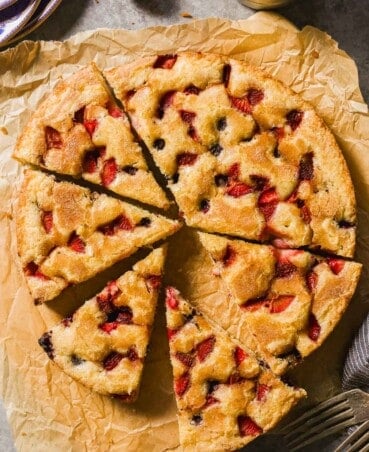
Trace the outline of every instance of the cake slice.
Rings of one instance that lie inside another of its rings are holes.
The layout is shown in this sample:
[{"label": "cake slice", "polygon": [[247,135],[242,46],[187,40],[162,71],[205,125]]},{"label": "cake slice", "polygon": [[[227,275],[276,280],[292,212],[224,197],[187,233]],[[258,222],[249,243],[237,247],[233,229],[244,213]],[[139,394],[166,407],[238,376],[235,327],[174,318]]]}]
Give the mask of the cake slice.
[{"label": "cake slice", "polygon": [[39,340],[39,344],[53,361],[70,376],[98,393],[113,396],[125,402],[133,402],[137,398],[144,361],[152,327],[164,266],[166,247],[162,247],[153,251],[144,259],[134,265],[132,271],[128,271],[115,281],[111,281],[98,295],[87,301],[71,315],[43,335]]},{"label": "cake slice", "polygon": [[307,247],[349,257],[354,255],[356,228],[356,210],[353,186],[344,158],[332,134],[308,103],[287,87],[258,68],[220,55],[185,52],[172,55],[151,56],[105,72],[106,77],[131,119],[133,126],[144,141],[158,166],[164,175],[187,224],[209,232],[216,232],[262,242],[272,241],[276,238],[289,248]]},{"label": "cake slice", "polygon": [[169,203],[164,192],[156,182],[145,161],[140,145],[133,135],[128,119],[123,111],[117,105],[103,77],[95,65],[91,63],[68,78],[59,82],[54,89],[38,107],[29,120],[18,140],[15,148],[14,157],[24,163],[40,166],[49,170],[78,177],[103,186],[123,196],[162,208],[169,208]]},{"label": "cake slice", "polygon": [[214,263],[214,274],[222,278],[233,298],[240,307],[239,315],[246,320],[247,326],[254,337],[259,352],[270,366],[274,372],[279,373],[299,358],[305,357],[320,346],[333,329],[344,313],[355,291],[361,271],[361,264],[333,257],[321,257],[302,250],[278,249],[272,246],[253,244],[199,232],[200,241],[209,253]]},{"label": "cake slice", "polygon": [[27,170],[19,196],[16,218],[16,226],[18,250],[22,267],[32,296],[36,302],[44,302],[55,297],[69,285],[78,283],[88,279],[120,260],[132,254],[139,248],[153,243],[177,231],[180,226],[178,222],[165,218],[106,195],[92,192],[86,188],[65,181],[59,182],[52,176],[37,171]]},{"label": "cake slice", "polygon": [[226,332],[207,319],[182,298],[178,291],[172,287],[167,287],[166,295],[167,322],[171,362],[174,376],[174,389],[178,410],[179,431],[181,444],[185,450],[206,451],[234,450],[242,447],[259,435],[275,426],[286,413],[306,394],[304,390],[288,386],[259,364],[253,353],[242,346],[235,340],[230,338]]}]

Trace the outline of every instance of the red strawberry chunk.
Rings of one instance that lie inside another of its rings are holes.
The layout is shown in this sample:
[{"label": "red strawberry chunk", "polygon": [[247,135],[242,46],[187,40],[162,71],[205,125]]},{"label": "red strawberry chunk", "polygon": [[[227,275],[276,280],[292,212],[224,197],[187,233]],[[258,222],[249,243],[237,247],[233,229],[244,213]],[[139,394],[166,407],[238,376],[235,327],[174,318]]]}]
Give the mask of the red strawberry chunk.
[{"label": "red strawberry chunk", "polygon": [[234,357],[236,364],[236,366],[239,366],[248,356],[248,354],[241,348],[237,346],[234,352]]},{"label": "red strawberry chunk", "polygon": [[229,169],[227,174],[229,178],[232,178],[236,180],[239,178],[240,172],[240,164],[238,163],[234,163]]},{"label": "red strawberry chunk", "polygon": [[117,106],[112,103],[108,103],[107,107],[109,115],[115,118],[123,117],[123,113],[121,109]]},{"label": "red strawberry chunk", "polygon": [[275,313],[280,313],[286,310],[292,302],[296,296],[292,295],[280,295],[280,296],[276,298],[271,300],[270,313],[274,314]]},{"label": "red strawberry chunk", "polygon": [[318,280],[318,276],[313,270],[309,272],[306,277],[306,283],[309,290],[311,293],[316,288]]},{"label": "red strawberry chunk", "polygon": [[247,114],[251,114],[252,110],[252,107],[249,102],[247,94],[246,96],[239,98],[234,97],[230,96],[231,105],[235,108],[242,112]]},{"label": "red strawberry chunk", "polygon": [[253,192],[253,188],[244,183],[240,182],[236,182],[226,189],[226,193],[230,196],[237,198],[250,193]]},{"label": "red strawberry chunk", "polygon": [[270,390],[270,387],[264,384],[259,384],[258,382],[256,393],[257,391],[257,395],[256,397],[257,401],[264,402],[266,399],[267,395]]},{"label": "red strawberry chunk", "polygon": [[195,127],[191,125],[188,129],[188,134],[194,141],[199,142],[200,140],[200,138]]},{"label": "red strawberry chunk", "polygon": [[171,106],[173,102],[174,96],[176,93],[176,91],[172,90],[165,93],[160,100],[157,112],[158,119],[162,119],[164,115],[166,109],[170,107]]},{"label": "red strawberry chunk", "polygon": [[167,336],[169,341],[175,336],[178,331],[179,330],[167,328]]},{"label": "red strawberry chunk", "polygon": [[303,205],[301,209],[301,216],[304,222],[308,224],[311,222],[311,213],[309,209],[306,205]]},{"label": "red strawberry chunk", "polygon": [[308,334],[309,338],[313,341],[316,342],[318,339],[320,335],[321,329],[321,327],[318,322],[314,314],[312,313],[310,313],[309,319]]},{"label": "red strawberry chunk", "polygon": [[275,238],[277,239],[273,239],[272,243],[274,247],[278,248],[279,249],[289,249],[290,247],[290,245],[284,240],[280,238]]},{"label": "red strawberry chunk", "polygon": [[200,89],[194,85],[192,84],[191,84],[184,89],[184,93],[187,95],[191,94],[198,95],[200,93]]},{"label": "red strawberry chunk", "polygon": [[41,218],[44,229],[46,233],[50,233],[53,226],[53,213],[50,211],[43,211],[42,214]]},{"label": "red strawberry chunk", "polygon": [[90,120],[84,120],[83,123],[85,128],[91,137],[92,137],[93,134],[96,128],[98,123],[97,119],[94,119]]},{"label": "red strawberry chunk", "polygon": [[150,275],[145,278],[146,284],[148,288],[149,291],[153,290],[157,290],[160,288],[162,279],[161,275]]},{"label": "red strawberry chunk", "polygon": [[189,368],[192,367],[194,360],[194,358],[191,353],[186,353],[178,352],[174,355],[177,360],[178,360],[185,366]]},{"label": "red strawberry chunk", "polygon": [[104,323],[98,327],[100,328],[100,329],[109,334],[110,334],[110,332],[114,330],[118,327],[119,323],[115,321],[116,322],[108,322]]},{"label": "red strawberry chunk", "polygon": [[264,93],[262,90],[254,89],[256,88],[252,88],[248,90],[247,97],[248,101],[251,106],[255,106],[256,105],[262,101],[264,97]]},{"label": "red strawberry chunk", "polygon": [[237,420],[240,434],[240,436],[256,436],[262,433],[263,431],[250,417],[246,416],[239,416]]},{"label": "red strawberry chunk", "polygon": [[178,397],[182,397],[184,395],[188,388],[190,383],[190,378],[187,372],[174,381],[174,390],[176,394]]},{"label": "red strawberry chunk", "polygon": [[62,320],[61,322],[65,328],[70,327],[70,326],[73,322],[73,315],[71,315],[67,317]]},{"label": "red strawberry chunk", "polygon": [[282,127],[275,127],[271,129],[275,136],[277,140],[278,141],[279,141],[284,138],[285,134],[284,128]]},{"label": "red strawberry chunk", "polygon": [[287,115],[287,124],[290,125],[291,129],[294,131],[298,128],[303,118],[304,113],[301,111],[295,110],[291,110]]},{"label": "red strawberry chunk", "polygon": [[139,359],[138,353],[134,347],[131,347],[128,351],[127,356],[130,361],[135,361]]},{"label": "red strawberry chunk", "polygon": [[153,68],[172,69],[172,68],[176,62],[177,58],[177,55],[169,54],[165,54],[167,55],[159,55],[154,63]]},{"label": "red strawberry chunk", "polygon": [[115,299],[120,295],[121,291],[117,285],[116,281],[110,281],[100,294],[97,295],[96,299],[100,310],[109,315],[115,308],[113,304]]},{"label": "red strawberry chunk", "polygon": [[215,336],[210,336],[210,337],[206,339],[197,345],[196,349],[199,362],[203,362],[213,350],[216,340]]},{"label": "red strawberry chunk", "polygon": [[254,300],[249,300],[244,304],[240,307],[243,309],[249,312],[254,312],[262,308],[262,307],[266,307],[269,308],[270,306],[270,300],[260,299],[252,299]]},{"label": "red strawberry chunk", "polygon": [[106,371],[110,371],[114,369],[120,362],[123,358],[124,356],[121,354],[117,352],[112,352],[105,358],[103,362],[103,366]]},{"label": "red strawberry chunk", "polygon": [[194,164],[196,162],[198,155],[193,153],[183,153],[178,155],[177,156],[177,162],[178,166],[190,166]]},{"label": "red strawberry chunk", "polygon": [[305,154],[300,161],[299,168],[299,174],[298,176],[299,180],[312,180],[313,178],[314,170],[313,157],[313,153],[311,152],[306,154]]},{"label": "red strawberry chunk", "polygon": [[225,267],[227,267],[234,263],[235,260],[237,255],[236,251],[229,245],[227,245],[225,253],[222,260]]},{"label": "red strawberry chunk", "polygon": [[212,405],[219,402],[220,401],[213,396],[209,394],[206,397],[206,401],[203,407],[204,409],[207,408]]},{"label": "red strawberry chunk", "polygon": [[266,221],[269,221],[271,217],[272,217],[277,206],[279,200],[278,196],[274,187],[272,187],[262,192],[259,197],[258,202],[258,206],[264,216]]},{"label": "red strawberry chunk", "polygon": [[231,70],[232,69],[230,64],[225,64],[223,67],[222,79],[223,83],[227,89],[227,86],[228,88],[230,78]]},{"label": "red strawberry chunk", "polygon": [[259,207],[260,210],[264,216],[265,220],[268,221],[270,220],[274,213],[276,209],[278,203],[276,202],[272,202],[272,203],[261,205]]},{"label": "red strawberry chunk", "polygon": [[196,113],[188,111],[183,110],[179,110],[181,111],[179,112],[182,120],[186,123],[190,125],[191,125],[196,116]]},{"label": "red strawberry chunk", "polygon": [[109,186],[114,180],[118,171],[118,167],[116,163],[115,158],[111,158],[104,162],[103,168],[101,174],[102,184],[105,186]]},{"label": "red strawberry chunk", "polygon": [[83,240],[75,233],[77,232],[73,232],[68,242],[68,246],[73,250],[76,252],[81,253],[83,253],[85,250],[85,244]]},{"label": "red strawberry chunk", "polygon": [[327,262],[332,272],[336,275],[337,275],[341,272],[344,267],[345,263],[343,260],[334,258],[327,258]]},{"label": "red strawberry chunk", "polygon": [[276,277],[279,278],[283,278],[291,276],[291,275],[297,271],[297,267],[293,264],[289,262],[277,262],[276,269]]},{"label": "red strawberry chunk", "polygon": [[98,165],[98,161],[99,159],[104,157],[106,152],[106,148],[104,147],[100,147],[86,153],[84,157],[82,165],[83,169],[83,172],[92,173],[94,173],[97,169]]},{"label": "red strawberry chunk", "polygon": [[50,278],[42,273],[39,269],[39,266],[34,262],[29,262],[24,269],[24,272],[26,276],[31,276],[36,277],[40,279],[47,280],[51,279]]},{"label": "red strawberry chunk", "polygon": [[241,375],[237,372],[236,372],[232,374],[228,377],[227,384],[232,385],[241,383],[245,381],[245,378],[241,377]]},{"label": "red strawberry chunk", "polygon": [[121,215],[105,225],[99,227],[98,230],[104,234],[110,236],[116,234],[119,230],[123,230],[130,231],[134,229],[134,225],[131,222],[126,216],[122,215]]},{"label": "red strawberry chunk", "polygon": [[177,298],[177,290],[172,287],[167,287],[166,290],[166,302],[167,306],[171,309],[177,309],[179,305],[179,301]]},{"label": "red strawberry chunk", "polygon": [[52,149],[61,149],[63,145],[63,141],[60,132],[59,132],[55,129],[49,126],[46,126],[45,130],[46,148],[47,150]]}]

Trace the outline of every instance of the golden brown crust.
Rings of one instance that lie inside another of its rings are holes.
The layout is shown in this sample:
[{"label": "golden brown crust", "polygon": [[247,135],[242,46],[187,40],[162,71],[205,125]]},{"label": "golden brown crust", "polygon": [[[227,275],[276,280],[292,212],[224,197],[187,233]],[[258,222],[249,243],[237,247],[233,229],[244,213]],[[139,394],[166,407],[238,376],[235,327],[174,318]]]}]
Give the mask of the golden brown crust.
[{"label": "golden brown crust", "polygon": [[169,203],[164,192],[156,182],[146,163],[140,146],[133,135],[128,119],[123,111],[118,107],[97,67],[92,63],[68,78],[59,82],[54,89],[35,111],[18,139],[13,156],[23,163],[30,163],[56,172],[83,178],[91,182],[104,186],[121,195],[163,208],[169,208]]},{"label": "golden brown crust", "polygon": [[167,291],[167,321],[171,361],[174,375],[174,388],[179,414],[180,441],[185,450],[231,450],[242,447],[261,433],[271,429],[306,393],[301,389],[289,387],[283,383],[269,371],[260,367],[253,353],[228,336],[226,332],[207,319],[182,298],[176,289],[169,287]]},{"label": "golden brown crust", "polygon": [[[224,56],[185,52],[172,57],[146,58],[124,66],[106,71],[106,76],[131,118],[133,125],[145,142],[160,169],[170,180],[169,185],[188,224],[210,232],[226,233],[253,240],[264,241],[277,237],[291,248],[303,246],[318,248],[347,257],[353,257],[355,241],[356,211],[353,187],[345,161],[331,133],[309,105],[291,90],[259,69]],[[162,140],[166,147],[158,148],[157,140]]]},{"label": "golden brown crust", "polygon": [[68,182],[58,182],[52,177],[37,171],[27,170],[20,193],[16,219],[18,251],[23,269],[33,298],[40,302],[52,299],[68,285],[84,281],[118,261],[132,254],[140,247],[151,244],[177,231],[180,226],[178,222],[170,220],[106,195],[94,193],[87,189]]},{"label": "golden brown crust", "polygon": [[166,246],[153,250],[148,256],[133,267],[133,271],[127,272],[115,281],[111,281],[98,295],[87,301],[75,312],[42,336],[39,342],[51,359],[69,375],[86,386],[102,394],[115,396],[124,402],[133,402],[137,397],[147,347],[154,318],[165,258]]},{"label": "golden brown crust", "polygon": [[280,373],[287,368],[291,360],[294,364],[297,356],[305,357],[320,346],[340,319],[348,305],[355,291],[361,271],[361,264],[336,258],[325,258],[300,250],[281,250],[271,246],[246,243],[239,240],[232,240],[209,234],[199,233],[200,239],[214,261],[214,274],[222,277],[234,299],[240,306],[239,316],[244,318],[251,333],[255,337],[257,350],[275,373]]}]

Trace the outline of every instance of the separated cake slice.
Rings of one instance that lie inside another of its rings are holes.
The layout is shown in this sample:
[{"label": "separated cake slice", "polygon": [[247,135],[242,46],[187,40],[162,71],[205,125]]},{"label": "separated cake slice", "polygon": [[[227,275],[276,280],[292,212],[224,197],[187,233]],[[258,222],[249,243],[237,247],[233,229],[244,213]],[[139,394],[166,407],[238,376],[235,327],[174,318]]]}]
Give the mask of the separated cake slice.
[{"label": "separated cake slice", "polygon": [[212,232],[218,232],[256,241],[270,241],[278,238],[286,247],[295,248],[305,246],[352,258],[354,252],[356,228],[356,212],[354,190],[344,158],[331,133],[309,104],[287,87],[260,70],[243,62],[218,55],[185,52],[174,55],[164,55],[149,57],[106,72],[107,79],[124,105],[133,125],[148,147],[157,165],[164,174],[188,225]]},{"label": "separated cake slice", "polygon": [[39,106],[33,114],[18,140],[13,156],[22,162],[40,166],[49,170],[78,177],[103,186],[121,195],[162,208],[170,207],[165,194],[155,180],[153,174],[149,171],[140,146],[132,133],[130,124],[125,114],[118,106],[110,93],[103,77],[95,65],[92,63],[65,80],[60,81],[51,93]]},{"label": "separated cake slice", "polygon": [[272,428],[294,405],[297,401],[306,395],[304,390],[286,385],[269,371],[260,366],[253,353],[228,336],[226,332],[207,319],[182,298],[178,291],[172,287],[167,287],[166,294],[167,322],[171,362],[174,376],[174,389],[178,410],[180,441],[185,450],[207,451],[212,450],[221,451],[241,448],[262,433]]},{"label": "separated cake slice", "polygon": [[114,396],[125,402],[134,402],[137,396],[145,357],[153,322],[165,259],[166,247],[162,247],[153,251],[144,259],[134,265],[132,271],[127,272],[115,281],[111,281],[99,294],[84,303],[77,311],[47,332],[39,339],[39,343],[51,359],[69,375],[86,386],[101,394]]},{"label": "separated cake slice", "polygon": [[333,329],[344,313],[355,291],[361,271],[361,264],[332,257],[321,257],[302,250],[278,249],[272,246],[253,244],[199,232],[200,240],[214,261],[214,274],[223,278],[231,294],[240,307],[239,315],[244,318],[254,338],[258,350],[274,372],[279,373],[284,371],[288,365],[294,363],[298,358],[306,356],[319,347]]},{"label": "separated cake slice", "polygon": [[16,225],[18,248],[21,263],[31,293],[36,302],[42,302],[55,298],[66,286],[86,280],[120,260],[132,254],[140,247],[151,244],[170,235],[179,229],[180,225],[177,221],[173,221],[103,194],[98,194],[72,183],[56,181],[54,177],[37,171],[27,170],[19,196],[16,218]]}]

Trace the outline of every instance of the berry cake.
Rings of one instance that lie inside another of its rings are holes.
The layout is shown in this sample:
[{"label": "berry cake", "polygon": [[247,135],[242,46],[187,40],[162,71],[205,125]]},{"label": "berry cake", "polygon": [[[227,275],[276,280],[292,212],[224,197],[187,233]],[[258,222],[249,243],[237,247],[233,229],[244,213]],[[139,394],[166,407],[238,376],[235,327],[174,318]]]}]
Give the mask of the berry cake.
[{"label": "berry cake", "polygon": [[257,351],[276,374],[286,370],[289,364],[294,364],[300,357],[305,357],[318,348],[333,329],[345,311],[354,293],[361,271],[361,264],[332,257],[328,258],[313,255],[303,250],[279,249],[272,246],[247,243],[240,240],[233,240],[205,233],[199,233],[200,241],[209,253],[214,262],[214,274],[223,278],[231,294],[242,310],[240,316],[244,317],[250,332],[256,340]]},{"label": "berry cake", "polygon": [[32,295],[36,302],[43,302],[53,298],[69,285],[84,281],[118,261],[132,254],[140,247],[151,244],[172,234],[180,227],[179,223],[149,212],[109,196],[92,192],[86,188],[65,181],[57,182],[54,177],[29,169],[26,173],[20,193],[16,219],[18,251],[24,273]]},{"label": "berry cake", "polygon": [[259,364],[251,351],[246,349],[228,336],[226,332],[208,320],[183,299],[177,290],[169,286],[166,291],[167,322],[170,353],[174,377],[174,391],[179,412],[178,416],[181,445],[187,450],[205,451],[212,450],[231,450],[243,447],[257,436],[273,427],[291,408],[297,401],[306,395],[304,390],[288,386]]},{"label": "berry cake", "polygon": [[134,265],[132,271],[127,272],[115,281],[111,281],[98,295],[87,301],[76,311],[41,337],[38,342],[51,359],[70,376],[99,393],[116,397],[125,402],[134,402],[137,396],[144,361],[152,327],[165,259],[165,246],[151,252],[149,256]]},{"label": "berry cake", "polygon": [[118,107],[98,68],[92,63],[67,79],[58,83],[54,90],[35,111],[17,142],[14,157],[24,163],[30,163],[53,171],[78,177],[103,186],[123,196],[129,197],[162,208],[169,208],[169,203],[164,192],[156,182],[153,175],[148,169],[139,144],[132,133],[129,121],[125,113]]},{"label": "berry cake", "polygon": [[310,106],[291,90],[259,69],[224,56],[188,52],[175,55],[152,56],[105,72],[106,78],[125,107],[135,129],[144,141],[161,171],[166,175],[171,189],[188,225],[212,232],[224,233],[256,241],[270,241],[274,239],[285,247],[295,248],[305,246],[348,257],[353,256],[355,242],[356,214],[354,191],[346,164],[332,134]]}]

